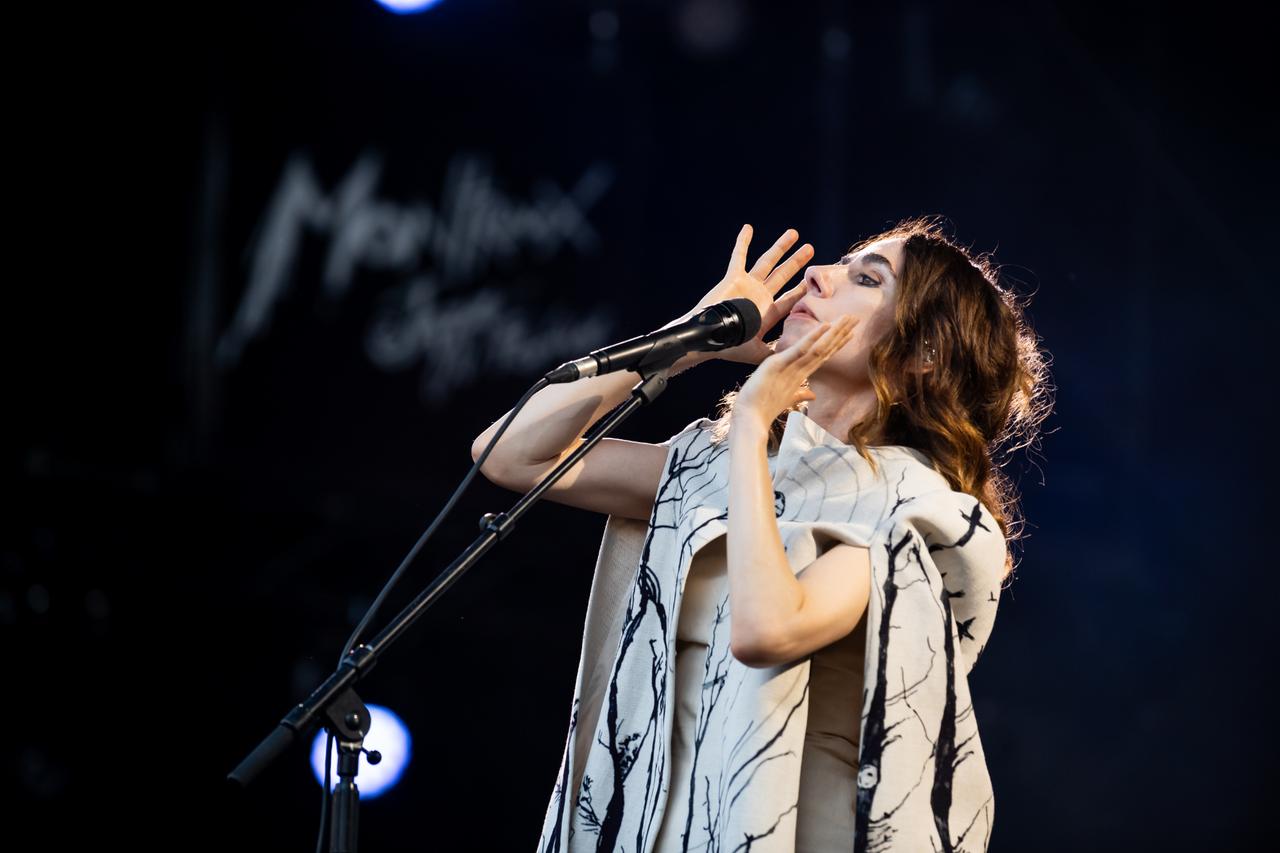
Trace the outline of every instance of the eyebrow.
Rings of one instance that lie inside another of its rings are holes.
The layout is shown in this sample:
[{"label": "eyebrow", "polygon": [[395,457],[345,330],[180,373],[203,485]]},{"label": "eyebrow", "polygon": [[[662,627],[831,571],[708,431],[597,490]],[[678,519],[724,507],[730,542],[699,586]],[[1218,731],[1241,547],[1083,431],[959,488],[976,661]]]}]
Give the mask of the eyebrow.
[{"label": "eyebrow", "polygon": [[[873,252],[869,252],[860,256],[860,260],[864,263],[869,264],[878,264],[884,266],[896,280],[897,275],[888,259],[882,255]],[[841,263],[848,261],[852,261],[853,255],[846,255],[841,259]]]}]

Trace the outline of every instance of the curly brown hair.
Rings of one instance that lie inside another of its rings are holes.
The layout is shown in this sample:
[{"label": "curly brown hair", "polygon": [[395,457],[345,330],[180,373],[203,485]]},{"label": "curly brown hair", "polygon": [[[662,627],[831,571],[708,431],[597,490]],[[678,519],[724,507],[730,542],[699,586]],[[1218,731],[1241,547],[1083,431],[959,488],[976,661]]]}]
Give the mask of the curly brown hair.
[{"label": "curly brown hair", "polygon": [[[880,436],[882,445],[902,445],[922,450],[953,489],[979,498],[996,519],[1009,545],[1022,538],[1025,523],[1014,483],[1002,470],[1012,453],[1038,442],[1041,424],[1053,408],[1048,356],[1023,312],[1027,301],[1005,284],[990,253],[974,254],[943,233],[944,216],[920,216],[901,220],[890,229],[854,244],[846,254],[855,253],[880,240],[903,238],[903,254],[893,328],[869,351],[869,376],[877,398],[876,410],[852,425],[845,440],[877,470],[868,449],[870,437]],[[737,388],[719,399],[711,439],[718,444],[727,436]],[[777,452],[790,410],[807,411],[807,401],[801,401],[777,415],[770,427],[769,453]],[[936,350],[931,370],[922,370],[925,340]],[[1006,579],[1015,567],[1011,546],[1005,564]]]}]

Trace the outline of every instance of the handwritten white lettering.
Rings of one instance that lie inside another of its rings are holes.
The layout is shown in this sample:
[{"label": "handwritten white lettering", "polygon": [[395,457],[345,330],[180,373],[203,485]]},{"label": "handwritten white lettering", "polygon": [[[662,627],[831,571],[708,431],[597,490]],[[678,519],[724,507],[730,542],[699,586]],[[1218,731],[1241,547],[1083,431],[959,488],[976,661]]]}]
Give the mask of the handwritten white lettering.
[{"label": "handwritten white lettering", "polygon": [[[438,210],[422,200],[402,205],[375,197],[383,163],[378,153],[363,154],[328,196],[304,153],[289,156],[279,182],[250,244],[249,281],[230,324],[217,343],[216,358],[224,369],[238,363],[247,344],[267,332],[273,312],[290,290],[306,236],[327,238],[319,294],[332,304],[345,298],[361,270],[390,271],[415,278],[385,294],[366,334],[366,351],[374,364],[389,371],[403,369],[416,359],[425,359],[423,393],[435,401],[458,385],[474,379],[481,367],[521,373],[603,344],[612,321],[600,315],[576,319],[565,316],[532,324],[497,292],[477,290],[473,283],[496,264],[509,270],[523,254],[535,261],[546,260],[568,245],[582,254],[596,250],[599,241],[585,214],[613,182],[612,169],[604,164],[591,165],[567,193],[545,178],[534,183],[531,201],[514,200],[497,187],[484,157],[472,154],[456,154],[447,168]],[[452,290],[464,290],[454,300],[437,300]]]}]

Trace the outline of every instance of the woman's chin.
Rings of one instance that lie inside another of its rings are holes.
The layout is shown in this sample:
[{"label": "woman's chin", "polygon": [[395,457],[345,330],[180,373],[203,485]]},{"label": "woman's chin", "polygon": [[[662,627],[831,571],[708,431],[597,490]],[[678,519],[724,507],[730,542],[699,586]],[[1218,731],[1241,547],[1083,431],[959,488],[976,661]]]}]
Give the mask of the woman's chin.
[{"label": "woman's chin", "polygon": [[809,318],[798,319],[788,318],[783,327],[782,331],[777,340],[780,346],[790,345],[790,343],[802,337],[807,328],[806,323],[803,321]]}]

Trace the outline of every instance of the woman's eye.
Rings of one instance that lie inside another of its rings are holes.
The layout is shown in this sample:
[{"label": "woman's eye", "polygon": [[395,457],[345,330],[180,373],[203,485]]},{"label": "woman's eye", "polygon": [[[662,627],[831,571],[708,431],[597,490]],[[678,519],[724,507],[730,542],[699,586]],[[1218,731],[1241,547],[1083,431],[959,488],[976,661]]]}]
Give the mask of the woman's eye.
[{"label": "woman's eye", "polygon": [[865,280],[864,284],[869,283],[869,286],[879,286],[879,282],[873,278],[864,273],[856,275],[855,280]]}]

